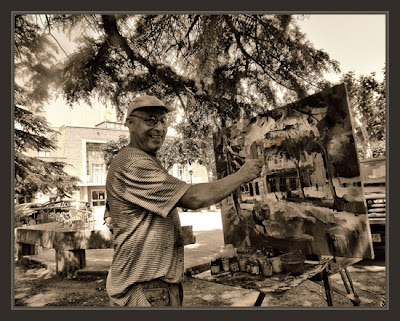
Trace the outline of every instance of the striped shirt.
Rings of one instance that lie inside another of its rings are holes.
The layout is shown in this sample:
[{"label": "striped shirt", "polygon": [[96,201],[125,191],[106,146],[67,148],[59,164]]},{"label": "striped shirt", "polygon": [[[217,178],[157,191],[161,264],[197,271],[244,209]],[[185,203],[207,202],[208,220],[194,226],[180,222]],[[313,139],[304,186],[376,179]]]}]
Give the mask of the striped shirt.
[{"label": "striped shirt", "polygon": [[162,166],[159,160],[139,149],[128,146],[121,150],[111,163],[107,177],[106,185],[107,197],[114,229],[114,252],[112,264],[108,275],[106,288],[112,305],[123,306],[149,306],[139,283],[159,278],[170,283],[178,283],[182,281],[184,265],[183,260],[183,241],[179,216],[175,206],[190,186],[184,182],[170,175]]}]

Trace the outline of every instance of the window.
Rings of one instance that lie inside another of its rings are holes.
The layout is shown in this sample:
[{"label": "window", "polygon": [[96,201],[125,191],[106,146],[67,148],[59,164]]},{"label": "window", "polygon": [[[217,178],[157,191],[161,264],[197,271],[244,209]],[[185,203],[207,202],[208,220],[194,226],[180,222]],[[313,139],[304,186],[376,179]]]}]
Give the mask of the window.
[{"label": "window", "polygon": [[179,168],[178,166],[178,178],[181,180],[183,180],[184,174],[184,169],[182,165],[178,164]]},{"label": "window", "polygon": [[48,157],[50,156],[50,152],[48,151],[39,151],[38,153],[38,157]]},{"label": "window", "polygon": [[249,183],[250,192],[250,196],[254,196],[253,186],[252,183]]},{"label": "window", "polygon": [[105,144],[101,143],[92,143],[88,142],[86,145],[86,159],[87,181],[89,183],[97,183],[104,184],[106,176],[106,169],[104,161],[102,147]]},{"label": "window", "polygon": [[280,177],[279,181],[280,187],[280,191],[283,192],[287,190],[286,179],[286,177]]},{"label": "window", "polygon": [[105,164],[95,164],[93,163],[90,177],[91,179],[90,181],[93,183],[101,183],[104,181],[105,177]]},{"label": "window", "polygon": [[255,193],[256,195],[260,195],[259,186],[258,182],[255,182]]},{"label": "window", "polygon": [[94,207],[101,206],[105,206],[106,200],[105,194],[105,190],[104,189],[102,190],[93,190],[92,193],[92,206]]},{"label": "window", "polygon": [[292,190],[293,190],[297,189],[296,178],[294,177],[290,177],[289,182],[291,191]]},{"label": "window", "polygon": [[275,179],[271,178],[270,181],[271,188],[271,192],[275,192],[277,191],[276,187],[276,183]]}]

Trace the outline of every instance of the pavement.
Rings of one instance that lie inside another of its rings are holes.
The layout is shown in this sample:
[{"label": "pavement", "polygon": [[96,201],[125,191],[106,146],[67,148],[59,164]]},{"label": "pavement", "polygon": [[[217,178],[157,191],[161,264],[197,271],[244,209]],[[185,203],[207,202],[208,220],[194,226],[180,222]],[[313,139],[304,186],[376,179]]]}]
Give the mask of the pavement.
[{"label": "pavement", "polygon": [[[190,274],[203,271],[209,268],[209,264],[212,258],[220,249],[224,244],[220,211],[201,211],[197,212],[184,212],[180,213],[181,225],[191,225],[193,229],[193,233],[196,238],[196,243],[184,247],[185,254],[184,259],[184,266],[186,274]],[[113,249],[90,249],[86,251],[86,258],[87,266],[77,271],[77,275],[88,275],[86,274],[102,275],[107,274],[112,261]],[[42,264],[50,271],[55,271],[56,267],[55,258],[55,250],[43,248],[38,255],[24,256],[28,260]]]},{"label": "pavement", "polygon": [[[185,255],[184,262],[185,274],[188,275],[209,273],[209,264],[213,257],[224,244],[221,216],[219,211],[201,211],[199,212],[181,212],[180,216],[182,225],[191,225],[196,239],[196,243],[184,247]],[[186,305],[193,306],[253,306],[259,291],[232,286],[227,286],[193,278],[186,278],[184,284],[184,290],[186,294]],[[385,294],[385,260],[384,248],[375,260],[363,260],[361,264],[349,267],[352,274],[353,281],[359,292],[362,306],[379,307]],[[297,306],[304,307],[322,307],[326,306],[322,287],[308,280],[299,286],[286,292],[278,297],[268,296],[264,299],[262,306],[277,307],[293,307]],[[86,251],[87,268],[77,270],[77,276],[102,276],[107,274],[112,261],[113,249],[91,249]],[[44,249],[37,255],[24,257],[30,261],[41,263],[48,270],[56,272],[55,249]],[[335,305],[344,306],[352,306],[349,300],[342,300],[335,295]],[[332,282],[339,284],[341,280],[339,274],[331,277]]]},{"label": "pavement", "polygon": [[[204,271],[208,267],[213,255],[218,252],[220,248],[224,245],[223,238],[222,229],[214,229],[216,230],[202,231],[193,231],[197,242],[194,244],[185,246],[184,267],[187,274]],[[87,267],[84,268],[77,271],[78,275],[88,274],[99,275],[107,274],[112,261],[113,249],[90,249],[86,251],[86,257]],[[33,262],[39,263],[43,265],[50,271],[55,271],[56,267],[55,258],[55,249],[44,249],[37,255],[25,256],[25,258]]]}]

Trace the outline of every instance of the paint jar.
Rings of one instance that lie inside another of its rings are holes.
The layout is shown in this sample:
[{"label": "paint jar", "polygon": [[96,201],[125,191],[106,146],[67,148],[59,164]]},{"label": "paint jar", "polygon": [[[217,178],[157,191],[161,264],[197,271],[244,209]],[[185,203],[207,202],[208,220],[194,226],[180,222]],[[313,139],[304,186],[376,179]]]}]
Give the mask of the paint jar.
[{"label": "paint jar", "polygon": [[229,258],[229,268],[231,272],[236,273],[234,272],[239,272],[240,268],[239,270],[239,262],[237,256],[234,256]]},{"label": "paint jar", "polygon": [[259,263],[256,257],[254,256],[252,256],[248,259],[247,264],[247,272],[254,275],[258,275],[260,274],[260,270]]},{"label": "paint jar", "polygon": [[240,248],[236,250],[237,254],[238,262],[239,266],[239,270],[242,272],[246,272],[246,267],[248,256],[248,250],[243,248]]},{"label": "paint jar", "polygon": [[282,271],[282,264],[280,256],[278,256],[270,258],[270,260],[272,267],[273,273],[281,273]]},{"label": "paint jar", "polygon": [[222,269],[222,271],[227,272],[231,271],[230,270],[229,259],[228,257],[224,257],[220,260],[222,260],[222,265],[221,263]]},{"label": "paint jar", "polygon": [[262,275],[266,276],[270,276],[273,274],[272,265],[270,261],[271,260],[266,257],[260,257],[262,258],[258,258],[259,265],[260,269]]},{"label": "paint jar", "polygon": [[303,273],[304,271],[304,261],[305,259],[303,254],[299,253],[288,253],[281,256],[282,267],[283,271],[292,275],[299,275]]},{"label": "paint jar", "polygon": [[223,257],[232,257],[236,255],[236,250],[233,246],[232,244],[227,244],[226,246],[222,246],[220,250],[220,256]]},{"label": "paint jar", "polygon": [[221,273],[221,258],[215,258],[215,259],[211,261],[210,266],[211,274],[213,275]]},{"label": "paint jar", "polygon": [[247,264],[247,256],[245,255],[239,255],[238,259],[239,269],[242,272],[247,272],[246,266]]},{"label": "paint jar", "polygon": [[236,255],[236,250],[233,246],[232,244],[227,244],[226,246],[222,246],[220,250],[221,262],[221,266],[223,271],[225,272],[229,272],[230,270],[230,258],[235,257]]}]

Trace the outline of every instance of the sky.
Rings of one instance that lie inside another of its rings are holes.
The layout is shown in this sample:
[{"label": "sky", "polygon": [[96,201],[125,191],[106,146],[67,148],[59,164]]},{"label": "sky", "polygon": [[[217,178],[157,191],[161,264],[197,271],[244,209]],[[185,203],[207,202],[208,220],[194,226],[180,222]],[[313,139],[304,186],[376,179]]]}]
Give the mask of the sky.
[{"label": "sky", "polygon": [[[339,61],[341,70],[341,74],[326,74],[328,80],[334,83],[338,83],[341,75],[349,71],[354,71],[356,76],[363,75],[368,75],[372,72],[376,72],[376,78],[381,81],[383,78],[382,69],[385,65],[386,55],[386,16],[383,14],[310,14],[304,19],[297,22],[301,29],[306,35],[308,40],[311,41],[316,49],[321,49],[329,54],[331,59]],[[115,111],[109,106],[103,102],[94,100],[92,108],[84,104],[76,105],[71,109],[60,99],[43,108],[46,110],[46,116],[51,125],[55,127],[59,127],[63,125],[84,126],[88,126],[92,127],[100,122],[104,121],[106,113],[109,120],[116,120]]]},{"label": "sky", "polygon": [[[351,70],[355,71],[356,75],[368,75],[375,70],[376,78],[381,81],[383,80],[383,75],[381,71],[385,64],[386,52],[386,34],[385,30],[386,18],[384,14],[342,14],[338,15],[328,14],[316,15],[310,15],[310,18],[299,22],[300,27],[317,49],[322,49],[328,53],[330,57],[340,62],[341,73],[345,73]],[[340,75],[329,75],[329,81],[339,80]]]}]

